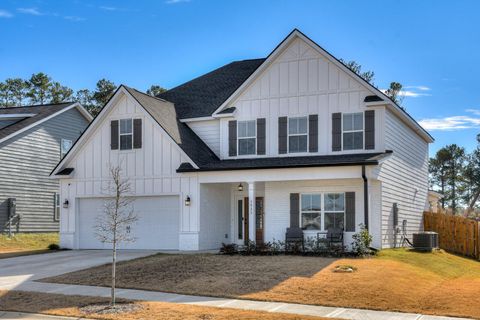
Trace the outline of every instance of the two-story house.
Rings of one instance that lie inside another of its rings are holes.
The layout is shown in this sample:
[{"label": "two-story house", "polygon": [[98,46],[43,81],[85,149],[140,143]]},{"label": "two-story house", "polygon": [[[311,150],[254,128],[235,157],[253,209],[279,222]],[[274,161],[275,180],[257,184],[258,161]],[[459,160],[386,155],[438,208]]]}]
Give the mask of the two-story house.
[{"label": "two-story house", "polygon": [[133,186],[134,208],[141,219],[131,228],[138,241],[123,247],[146,249],[197,250],[218,248],[222,242],[242,244],[247,240],[258,241],[284,240],[287,227],[301,227],[306,236],[315,236],[320,232],[334,228],[343,228],[347,245],[363,223],[373,236],[373,245],[379,248],[393,246],[400,227],[403,223],[408,235],[422,228],[422,214],[427,198],[428,145],[434,140],[413,118],[381,92],[350,70],[338,60],[298,30],[294,30],[264,59],[236,61],[167,91],[156,98],[122,85],[83,135],[51,174],[61,181],[61,201],[66,204],[61,210],[61,246],[71,248],[105,248],[94,236],[96,218],[102,211],[104,199],[110,196],[103,191],[109,180],[109,165],[120,165]]},{"label": "two-story house", "polygon": [[50,178],[50,173],[85,129],[92,119],[91,115],[78,103],[69,102],[57,104],[4,108],[0,108],[0,233],[9,232],[58,232],[60,207],[59,182]]}]

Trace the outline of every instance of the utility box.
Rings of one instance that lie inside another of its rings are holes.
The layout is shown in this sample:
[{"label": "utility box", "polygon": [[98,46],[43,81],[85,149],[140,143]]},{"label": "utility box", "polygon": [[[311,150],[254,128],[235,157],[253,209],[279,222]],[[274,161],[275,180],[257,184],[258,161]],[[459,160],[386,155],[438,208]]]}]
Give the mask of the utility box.
[{"label": "utility box", "polygon": [[395,228],[398,227],[398,211],[399,213],[398,205],[397,203],[393,203],[393,224]]},{"label": "utility box", "polygon": [[16,198],[8,198],[8,218],[11,219],[16,216]]}]

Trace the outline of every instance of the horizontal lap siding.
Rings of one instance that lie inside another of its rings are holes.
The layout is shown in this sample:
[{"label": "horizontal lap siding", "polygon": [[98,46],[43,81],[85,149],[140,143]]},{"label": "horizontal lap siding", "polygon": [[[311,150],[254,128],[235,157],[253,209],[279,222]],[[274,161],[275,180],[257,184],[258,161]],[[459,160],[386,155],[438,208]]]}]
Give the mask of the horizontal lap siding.
[{"label": "horizontal lap siding", "polygon": [[5,231],[8,213],[7,199],[12,197],[17,199],[17,212],[23,216],[19,225],[14,227],[14,231],[27,232],[53,232],[58,231],[58,222],[54,221],[54,193],[59,191],[58,182],[49,178],[50,173],[60,159],[60,143],[62,138],[75,141],[89,123],[76,109],[72,109],[0,144],[0,232]]},{"label": "horizontal lap siding", "polygon": [[[398,221],[400,229],[403,220],[407,220],[407,236],[411,239],[412,233],[422,230],[422,215],[426,200],[428,188],[428,144],[411,129],[404,124],[394,115],[389,110],[386,114],[385,132],[386,140],[386,148],[393,150],[392,156],[382,164],[379,174],[379,178],[382,182],[382,221],[383,247],[390,247],[394,245],[393,211],[392,212],[393,203],[398,203],[399,211],[399,217]],[[396,238],[400,241],[400,235]]]},{"label": "horizontal lap siding", "polygon": [[[286,228],[290,226],[290,193],[350,192],[355,192],[355,224],[358,232],[358,225],[364,221],[363,192],[363,183],[361,179],[343,179],[339,180],[319,180],[301,181],[279,182],[265,182],[265,228],[265,241],[279,240],[284,241],[285,237]],[[349,245],[352,241],[351,235],[355,232],[346,233],[345,244]]]},{"label": "horizontal lap siding", "polygon": [[206,121],[201,121],[189,122],[188,124],[191,129],[204,141],[217,156],[220,154],[220,120],[208,120]]}]

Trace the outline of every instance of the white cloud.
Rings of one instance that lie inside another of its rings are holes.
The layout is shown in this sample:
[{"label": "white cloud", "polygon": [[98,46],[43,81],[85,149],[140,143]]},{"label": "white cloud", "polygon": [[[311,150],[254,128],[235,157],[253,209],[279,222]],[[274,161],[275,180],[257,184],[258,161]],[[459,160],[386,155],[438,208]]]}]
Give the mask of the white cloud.
[{"label": "white cloud", "polygon": [[0,10],[0,18],[9,18],[13,17],[13,13],[12,15],[9,11],[4,10]]},{"label": "white cloud", "polygon": [[120,8],[109,6],[100,6],[99,8],[106,11],[118,11],[119,9]]},{"label": "white cloud", "polygon": [[475,115],[479,115],[480,117],[480,109],[467,109],[464,111],[471,113]]},{"label": "white cloud", "polygon": [[37,16],[44,15],[36,8],[18,8],[17,11],[24,14],[36,15]]},{"label": "white cloud", "polygon": [[77,22],[85,21],[86,19],[81,17],[75,16],[64,16],[63,18],[70,21]]},{"label": "white cloud", "polygon": [[174,4],[183,3],[190,2],[190,0],[168,0],[164,3],[169,4]]},{"label": "white cloud", "polygon": [[424,86],[406,86],[405,89],[414,89],[422,91],[430,91],[431,89],[430,87]]},{"label": "white cloud", "polygon": [[[414,90],[403,90],[399,92],[399,96],[404,97],[412,97],[414,98],[426,96],[431,96],[431,94],[429,93],[413,91]],[[387,91],[387,89],[379,89],[384,93],[388,92]],[[422,90],[425,91],[427,90]],[[407,86],[406,88],[408,88]]]},{"label": "white cloud", "polygon": [[435,130],[442,131],[452,131],[465,129],[480,128],[480,118],[476,117],[466,116],[449,116],[451,117],[423,119],[419,122],[425,129],[435,131]]}]

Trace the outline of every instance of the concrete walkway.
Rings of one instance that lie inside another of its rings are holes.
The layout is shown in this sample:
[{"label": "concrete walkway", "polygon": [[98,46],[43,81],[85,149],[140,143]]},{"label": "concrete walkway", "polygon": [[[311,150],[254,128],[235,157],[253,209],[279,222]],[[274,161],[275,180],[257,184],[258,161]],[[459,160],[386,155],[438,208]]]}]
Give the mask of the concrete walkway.
[{"label": "concrete walkway", "polygon": [[18,319],[27,320],[76,320],[80,319],[84,320],[88,320],[89,319],[82,318],[68,317],[54,316],[38,314],[27,313],[13,312],[6,312],[0,311],[0,319],[3,320],[20,320]]},{"label": "concrete walkway", "polygon": [[[107,263],[109,262],[109,252],[103,251],[71,251],[48,254],[13,258],[0,260],[0,290],[13,290],[72,295],[110,297],[110,288],[103,287],[57,284],[34,281],[43,278]],[[456,318],[429,316],[411,313],[388,312],[358,309],[315,306],[289,303],[269,302],[184,295],[140,290],[117,289],[117,297],[132,300],[139,300],[163,302],[213,307],[284,313],[332,318],[359,320],[383,319],[388,320],[436,320],[461,319]],[[119,254],[119,260],[128,260],[152,254],[154,252],[132,252],[124,251]]]},{"label": "concrete walkway", "polygon": [[[289,303],[269,302],[262,302],[260,301],[194,296],[159,292],[125,289],[117,289],[117,297],[132,300],[140,300],[162,302],[168,302],[191,305],[226,308],[261,311],[315,316],[319,317],[361,320],[379,319],[384,320],[434,320],[461,319],[459,318],[429,316],[411,313],[406,313],[366,310],[362,309],[329,307],[305,305]],[[28,291],[69,295],[75,295],[105,297],[110,297],[110,289],[105,287],[70,285],[57,284],[30,281],[14,286],[0,288],[1,289]]]}]

